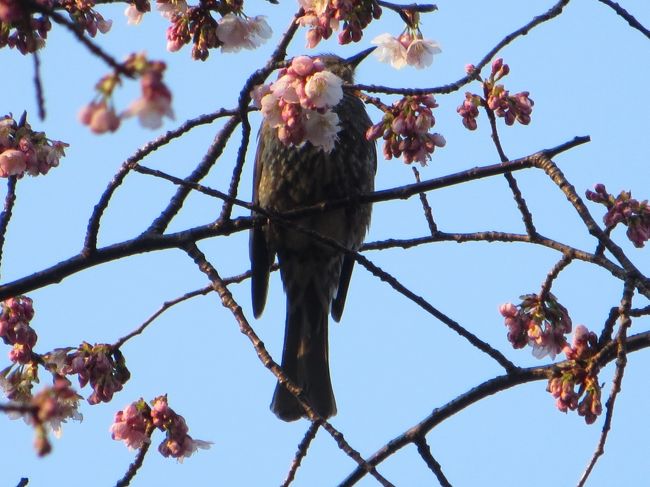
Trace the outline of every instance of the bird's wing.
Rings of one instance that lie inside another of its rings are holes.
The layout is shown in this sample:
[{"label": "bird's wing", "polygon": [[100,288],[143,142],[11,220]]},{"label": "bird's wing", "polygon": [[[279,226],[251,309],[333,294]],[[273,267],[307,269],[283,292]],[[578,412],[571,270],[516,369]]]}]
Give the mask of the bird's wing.
[{"label": "bird's wing", "polygon": [[[274,260],[275,256],[269,249],[267,240],[265,227],[259,226],[251,229],[249,240],[249,253],[251,264],[251,288],[253,313],[256,318],[260,316],[265,306],[266,301],[270,268]],[[258,134],[258,144],[255,161],[253,185],[253,203],[258,206],[259,200],[258,189],[261,177],[264,155],[264,143],[265,137],[261,135],[263,131],[267,129],[264,124],[260,129],[260,134]],[[253,217],[256,212],[252,212]]]},{"label": "bird's wing", "polygon": [[331,315],[336,322],[340,321],[343,312],[350,280],[355,261],[354,258],[349,255],[344,255],[343,260],[337,293],[332,303],[331,310]]},{"label": "bird's wing", "polygon": [[[340,322],[344,308],[348,289],[355,261],[353,257],[347,254],[343,258],[343,262],[336,295],[332,303],[331,310],[331,315],[336,322]],[[369,146],[370,155],[369,156],[373,164],[373,173],[376,173],[377,165],[376,145],[374,143]],[[368,117],[365,124],[368,128],[371,123]],[[361,136],[365,136],[365,130],[363,130]],[[374,182],[371,189],[374,189]]]}]

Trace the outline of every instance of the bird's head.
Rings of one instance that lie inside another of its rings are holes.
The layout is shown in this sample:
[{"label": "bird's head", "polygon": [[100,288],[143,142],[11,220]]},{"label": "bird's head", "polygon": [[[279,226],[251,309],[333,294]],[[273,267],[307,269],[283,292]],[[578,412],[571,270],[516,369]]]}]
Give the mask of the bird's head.
[{"label": "bird's head", "polygon": [[340,77],[344,82],[352,84],[354,81],[354,72],[356,68],[369,54],[375,50],[375,46],[361,52],[349,58],[345,59],[333,54],[326,54],[317,57],[325,64],[326,69]]}]

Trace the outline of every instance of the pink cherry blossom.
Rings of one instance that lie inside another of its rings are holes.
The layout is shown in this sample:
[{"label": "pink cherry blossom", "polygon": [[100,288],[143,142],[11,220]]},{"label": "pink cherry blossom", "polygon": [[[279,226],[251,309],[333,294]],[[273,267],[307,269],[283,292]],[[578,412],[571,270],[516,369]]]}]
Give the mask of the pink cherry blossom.
[{"label": "pink cherry blossom", "polygon": [[433,56],[442,52],[439,46],[436,42],[429,39],[415,38],[410,44],[406,50],[406,63],[419,69],[423,69],[431,65],[433,61]]},{"label": "pink cherry blossom", "polygon": [[387,33],[379,35],[371,42],[378,46],[374,53],[380,62],[390,63],[393,68],[400,69],[407,65],[422,69],[431,65],[434,55],[441,52],[439,45],[434,41],[423,38],[421,33],[417,29],[413,34],[409,29],[397,37]]},{"label": "pink cherry blossom", "polygon": [[258,47],[271,37],[272,31],[264,16],[257,16],[249,18],[244,18],[230,12],[220,19],[217,27],[216,34],[218,38],[222,43],[221,52],[237,52],[243,49],[247,49],[251,50]]},{"label": "pink cherry blossom", "polygon": [[125,10],[124,13],[127,18],[127,23],[130,25],[137,25],[141,23],[144,13],[139,11],[134,4],[129,4]]},{"label": "pink cherry blossom", "polygon": [[19,175],[23,174],[27,166],[27,157],[22,151],[14,149],[8,149],[0,153],[0,177],[6,177]]},{"label": "pink cherry blossom", "polygon": [[115,112],[114,107],[109,107],[105,101],[99,102],[92,102],[81,109],[78,115],[80,122],[85,125],[88,125],[91,131],[96,134],[102,134],[108,132],[114,132],[120,127],[120,119]]},{"label": "pink cherry blossom", "polygon": [[261,111],[266,123],[270,126],[275,128],[283,124],[282,110],[279,104],[279,99],[274,93],[269,93],[261,98]]},{"label": "pink cherry blossom", "polygon": [[312,75],[308,78],[304,88],[305,93],[312,105],[317,108],[322,108],[336,106],[343,97],[342,83],[342,79],[329,71],[320,71]]},{"label": "pink cherry blossom", "polygon": [[267,125],[276,129],[278,137],[284,144],[298,146],[307,141],[313,145],[329,152],[334,148],[339,127],[339,118],[331,109],[343,98],[342,81],[338,76],[326,70],[322,60],[301,56],[293,59],[290,66],[281,70],[278,79],[267,88],[260,88],[260,92],[266,93],[260,100],[261,110]]},{"label": "pink cherry blossom", "polygon": [[166,116],[171,119],[174,119],[174,115],[171,105],[171,93],[162,80],[162,68],[156,69],[151,69],[143,74],[141,79],[142,93],[142,97],[134,101],[123,114],[124,117],[138,116],[140,123],[145,127],[153,129],[159,128],[162,124],[162,118]]},{"label": "pink cherry blossom", "polygon": [[406,53],[406,49],[399,39],[388,33],[385,33],[375,37],[371,43],[378,46],[373,53],[377,57],[380,62],[390,63],[393,68],[400,69],[407,65]]},{"label": "pink cherry blossom", "polygon": [[188,6],[185,0],[156,0],[156,6],[161,15],[171,21],[176,14],[181,14],[187,11]]},{"label": "pink cherry blossom", "polygon": [[331,111],[327,111],[321,114],[315,111],[308,111],[305,126],[305,137],[310,143],[316,147],[321,147],[327,153],[331,152],[334,148],[339,130],[339,118],[337,114]]},{"label": "pink cherry blossom", "polygon": [[158,450],[163,456],[176,458],[180,463],[185,458],[190,456],[199,449],[208,449],[213,443],[194,439],[189,434],[189,429],[184,418],[168,406],[167,397],[168,396],[164,395],[156,398],[152,402],[152,407],[150,411],[152,424],[159,429],[167,433],[166,438],[159,446]]},{"label": "pink cherry blossom", "polygon": [[111,435],[114,440],[123,441],[130,450],[140,449],[145,443],[149,443],[150,439],[147,433],[148,426],[151,422],[149,414],[149,409],[142,399],[140,401],[132,403],[127,406],[122,410],[117,412],[115,416],[114,421],[110,428]]}]

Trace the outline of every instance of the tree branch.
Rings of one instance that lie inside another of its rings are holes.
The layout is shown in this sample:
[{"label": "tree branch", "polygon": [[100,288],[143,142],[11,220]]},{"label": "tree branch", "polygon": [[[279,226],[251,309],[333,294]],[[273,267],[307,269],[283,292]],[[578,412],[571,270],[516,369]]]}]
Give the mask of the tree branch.
[{"label": "tree branch", "polygon": [[[509,374],[498,376],[488,380],[464,393],[442,406],[433,410],[432,413],[418,423],[387,443],[380,449],[366,460],[369,465],[376,466],[405,446],[411,443],[457,413],[485,398],[497,393],[525,383],[547,379],[558,368],[571,365],[568,360],[554,364],[549,364],[544,366],[521,369]],[[630,353],[650,347],[650,332],[644,332],[628,338],[625,347],[626,352]],[[364,470],[357,468],[338,486],[347,487],[354,485],[366,475]],[[614,348],[609,348],[608,353],[603,356],[603,364],[609,363],[617,357]]]}]

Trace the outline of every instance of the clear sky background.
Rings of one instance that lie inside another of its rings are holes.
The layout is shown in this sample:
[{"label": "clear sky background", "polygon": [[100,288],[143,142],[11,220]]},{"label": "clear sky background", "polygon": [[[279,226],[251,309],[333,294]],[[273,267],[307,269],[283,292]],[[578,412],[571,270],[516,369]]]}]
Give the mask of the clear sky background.
[{"label": "clear sky background", "polygon": [[[281,423],[268,409],[276,379],[261,365],[252,346],[214,293],[176,305],[122,349],[133,377],[109,404],[81,405],[84,422],[67,424],[51,455],[39,460],[32,449],[32,430],[22,422],[0,417],[0,485],[15,485],[22,476],[30,477],[30,486],[114,486],[135,456],[111,437],[108,431],[115,412],[134,400],[168,393],[170,406],[186,418],[192,436],[215,444],[180,464],[151,450],[133,485],[278,485],[283,481],[308,422]],[[28,111],[33,128],[71,144],[66,158],[48,176],[20,180],[2,262],[2,282],[8,282],[66,259],[80,251],[89,215],[114,173],[137,148],[187,119],[236,104],[237,92],[250,73],[264,64],[297,7],[292,0],[283,0],[277,7],[263,1],[245,5],[247,15],[268,14],[274,38],[257,51],[234,55],[213,52],[205,63],[190,60],[189,47],[171,55],[165,51],[166,20],[152,11],[138,27],[127,26],[123,5],[100,6],[100,13],[114,20],[112,31],[95,40],[119,60],[131,52],[146,51],[151,59],[165,59],[176,119],[156,132],[144,130],[132,119],[113,135],[95,136],[77,122],[77,110],[92,99],[94,83],[109,70],[62,28],[54,27],[41,58],[48,119],[37,121],[31,59],[4,48],[0,53],[0,113]],[[520,38],[499,53],[512,68],[504,82],[511,93],[528,90],[535,102],[531,126],[500,127],[505,153],[513,159],[587,134],[593,141],[555,158],[580,195],[600,181],[612,192],[628,189],[641,200],[650,197],[647,103],[650,41],[597,0],[574,0],[559,17]],[[354,274],[342,323],[330,327],[330,360],[339,413],[331,421],[365,457],[459,394],[502,372],[497,364],[359,266]],[[426,438],[452,485],[546,486],[575,485],[598,441],[603,417],[589,427],[574,413],[558,413],[544,382],[531,383],[488,398],[447,420]],[[440,243],[407,250],[393,249],[365,255],[520,366],[542,365],[527,349],[514,351],[509,344],[497,305],[537,290],[560,255],[545,248],[522,244]],[[31,293],[37,315],[32,323],[39,335],[38,352],[85,342],[111,343],[137,327],[165,301],[208,284],[205,277],[183,252],[173,250],[142,255],[93,268]],[[426,70],[395,70],[371,57],[358,69],[358,82],[404,87],[433,87],[460,79],[466,63],[476,63],[504,36],[554,5],[551,0],[440,1],[439,11],[422,18],[423,34],[439,42],[443,51]],[[643,351],[630,356],[605,456],[598,462],[589,485],[645,485],[650,447],[650,353]],[[443,232],[525,231],[504,179],[500,176],[428,193],[434,216]],[[466,89],[437,99],[436,128],[448,142],[420,172],[423,180],[499,161],[483,113],[476,133],[465,130],[456,111]],[[118,190],[101,226],[100,246],[136,237],[162,209],[176,188],[164,182],[133,173]],[[599,332],[611,306],[618,306],[623,286],[603,270],[577,261],[563,273],[552,289],[575,321]],[[531,170],[516,174],[541,234],[591,252],[597,245],[564,197],[541,171]],[[321,430],[296,477],[296,486],[338,485],[357,465]],[[418,198],[375,205],[368,241],[425,236],[428,231]],[[249,282],[231,286],[231,291],[276,361],[281,356],[285,303],[278,274],[272,277],[267,307],[261,320],[251,318]],[[217,123],[199,128],[144,160],[144,164],[183,177],[195,166],[221,126]],[[243,233],[198,244],[224,277],[248,270],[248,234]],[[399,486],[435,485],[435,480],[411,445],[381,464],[379,471]],[[175,231],[211,222],[218,216],[220,202],[194,194],[169,229]],[[315,50],[350,55],[367,47],[380,32],[400,33],[404,25],[395,13],[385,10],[380,21],[371,23],[360,43],[342,47],[326,41]],[[375,185],[380,190],[413,182],[412,169],[398,160],[380,161]],[[203,183],[226,190],[240,141],[237,130],[223,156]],[[634,250],[619,228],[612,235],[642,271],[650,271],[648,249]],[[648,27],[650,20],[648,0],[624,0],[620,3]],[[125,107],[138,96],[139,84],[130,81],[117,92],[118,106]],[[253,144],[243,174],[240,197],[250,199]],[[299,32],[289,48],[289,55],[305,54],[304,31]],[[649,319],[635,319],[631,334],[649,329]],[[613,368],[601,372],[607,397]],[[603,211],[591,203],[592,213],[600,223]],[[156,448],[163,438],[158,431],[152,439]],[[251,115],[253,128],[259,125],[259,114]],[[370,107],[371,118],[379,121],[380,113]],[[369,476],[358,485],[377,485]],[[476,83],[466,90],[480,92]]]}]

